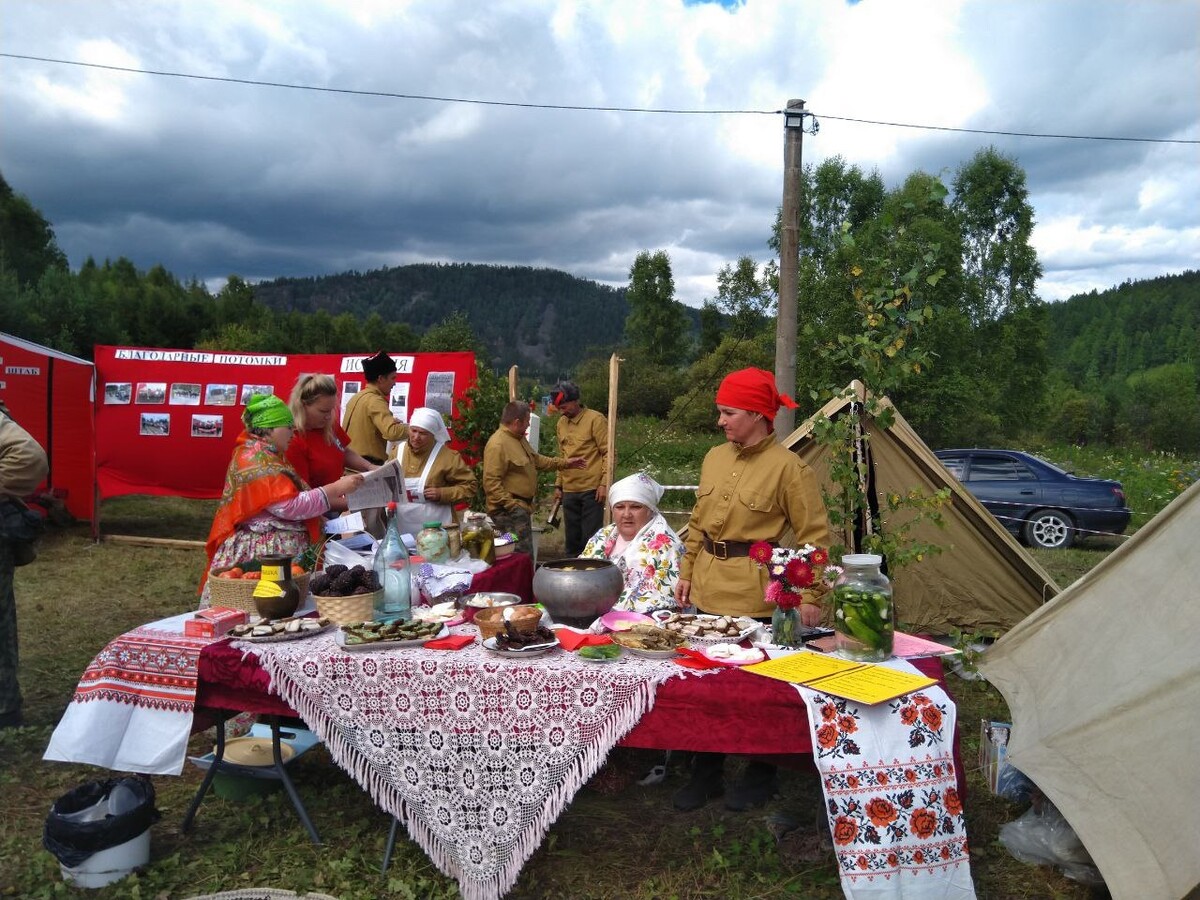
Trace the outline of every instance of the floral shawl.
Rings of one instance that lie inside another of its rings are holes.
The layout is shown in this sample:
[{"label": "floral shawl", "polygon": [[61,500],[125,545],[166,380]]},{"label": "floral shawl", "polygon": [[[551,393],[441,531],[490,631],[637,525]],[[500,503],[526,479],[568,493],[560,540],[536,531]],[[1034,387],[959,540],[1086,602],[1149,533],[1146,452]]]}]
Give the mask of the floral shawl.
[{"label": "floral shawl", "polygon": [[[239,436],[227,473],[221,500],[206,543],[206,552],[210,568],[215,553],[242,523],[263,512],[268,506],[289,501],[308,488],[282,454],[267,440],[244,431]],[[319,520],[314,518],[305,522],[310,542],[316,543],[321,537]]]},{"label": "floral shawl", "polygon": [[623,553],[613,556],[618,535],[615,523],[604,527],[591,538],[581,553],[582,557],[611,559],[622,569],[626,586],[614,608],[645,613],[664,608],[674,608],[673,589],[679,578],[679,566],[685,550],[683,543],[659,512],[643,527],[628,545]]}]

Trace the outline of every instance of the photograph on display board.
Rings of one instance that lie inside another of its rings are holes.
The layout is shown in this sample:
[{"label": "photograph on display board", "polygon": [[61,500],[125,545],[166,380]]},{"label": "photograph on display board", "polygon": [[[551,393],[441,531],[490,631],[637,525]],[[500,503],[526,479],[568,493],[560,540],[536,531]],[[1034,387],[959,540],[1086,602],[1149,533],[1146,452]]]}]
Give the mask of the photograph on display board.
[{"label": "photograph on display board", "polygon": [[197,383],[173,383],[171,386],[170,405],[199,405],[201,398],[201,385]]},{"label": "photograph on display board", "polygon": [[206,389],[205,398],[205,403],[209,405],[232,406],[236,404],[238,397],[238,384],[209,384]]},{"label": "photograph on display board", "polygon": [[136,394],[136,403],[141,404],[155,404],[166,402],[167,390],[166,383],[138,383]]},{"label": "photograph on display board", "polygon": [[346,407],[351,399],[359,390],[361,386],[359,382],[342,382],[339,397],[339,406],[337,419],[339,423],[344,422],[345,411]]},{"label": "photograph on display board", "polygon": [[132,383],[126,382],[106,383],[104,390],[104,404],[127,404],[131,403],[133,392]]},{"label": "photograph on display board", "polygon": [[389,406],[397,419],[401,422],[407,423],[408,420],[409,394],[410,385],[406,382],[398,382],[393,385],[389,398]]},{"label": "photograph on display board", "polygon": [[170,434],[170,414],[164,413],[141,413],[140,418],[140,435],[163,436]]},{"label": "photograph on display board", "polygon": [[455,372],[429,372],[426,377],[425,396],[425,406],[436,410],[449,420],[453,412],[453,393],[455,378]]},{"label": "photograph on display board", "polygon": [[193,414],[191,424],[191,436],[196,437],[212,437],[219,438],[223,436],[223,430],[224,418],[219,415],[213,415]]},{"label": "photograph on display board", "polygon": [[274,388],[272,385],[252,384],[244,384],[242,388],[239,402],[242,406],[247,405],[251,396],[257,394],[269,395],[274,393]]}]

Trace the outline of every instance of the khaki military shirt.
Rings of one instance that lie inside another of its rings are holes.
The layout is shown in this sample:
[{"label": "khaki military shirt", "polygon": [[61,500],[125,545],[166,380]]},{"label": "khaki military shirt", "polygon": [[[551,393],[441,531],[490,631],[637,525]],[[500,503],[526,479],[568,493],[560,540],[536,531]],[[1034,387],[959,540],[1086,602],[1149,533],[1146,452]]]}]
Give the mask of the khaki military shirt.
[{"label": "khaki military shirt", "polygon": [[573,420],[564,415],[558,418],[556,432],[561,457],[583,457],[587,463],[585,468],[560,471],[555,486],[566,492],[593,491],[604,482],[606,468],[608,425],[605,416],[594,410],[584,407]]},{"label": "khaki military shirt", "polygon": [[522,508],[530,510],[537,492],[537,471],[562,470],[568,465],[568,459],[543,456],[535,452],[524,436],[517,436],[502,425],[488,440],[484,450],[483,471],[483,484],[489,512]]},{"label": "khaki military shirt", "polygon": [[[474,497],[477,483],[474,473],[463,461],[459,453],[448,446],[443,445],[433,463],[426,481],[426,487],[436,487],[441,489],[440,503],[450,505],[471,501]],[[406,446],[403,465],[405,478],[419,478],[424,469],[429,455],[435,445],[431,443],[422,454],[417,454],[410,445]],[[391,456],[396,459],[398,449]]]},{"label": "khaki military shirt", "polygon": [[407,436],[407,426],[396,418],[388,404],[388,400],[375,384],[369,384],[355,394],[347,405],[342,425],[349,436],[351,448],[361,455],[378,462],[386,459],[386,442],[404,440]]},{"label": "khaki military shirt", "polygon": [[0,408],[0,497],[18,499],[29,495],[42,483],[48,472],[47,456],[42,448],[32,436],[4,411]]},{"label": "khaki military shirt", "polygon": [[718,559],[702,548],[705,533],[712,541],[779,542],[790,531],[794,532],[796,545],[807,543],[829,548],[830,537],[827,514],[815,473],[795,454],[778,444],[773,433],[756,444],[744,447],[729,442],[709,450],[703,462],[696,504],[688,525],[680,577],[691,581],[691,601],[706,614],[770,616],[774,608],[763,599],[768,580],[767,571],[745,556]]}]

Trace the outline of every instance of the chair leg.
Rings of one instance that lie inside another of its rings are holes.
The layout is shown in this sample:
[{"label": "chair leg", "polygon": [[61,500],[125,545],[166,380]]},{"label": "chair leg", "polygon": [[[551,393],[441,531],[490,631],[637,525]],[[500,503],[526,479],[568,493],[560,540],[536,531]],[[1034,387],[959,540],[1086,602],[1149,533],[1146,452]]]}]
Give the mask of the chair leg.
[{"label": "chair leg", "polygon": [[302,823],[305,827],[314,845],[320,845],[321,841],[318,833],[311,821],[301,800],[288,774],[282,758],[281,747],[280,722],[278,716],[269,716],[272,733],[272,748],[274,767],[282,782]]},{"label": "chair leg", "polygon": [[180,829],[185,832],[189,831],[193,825],[195,816],[202,801],[210,787],[220,767],[225,752],[225,725],[228,715],[225,711],[215,710],[217,715],[216,734],[216,743],[213,761],[209,768],[186,813]]},{"label": "chair leg", "polygon": [[381,870],[381,874],[385,874],[389,866],[400,823],[398,817],[393,817],[387,841],[385,847]]}]

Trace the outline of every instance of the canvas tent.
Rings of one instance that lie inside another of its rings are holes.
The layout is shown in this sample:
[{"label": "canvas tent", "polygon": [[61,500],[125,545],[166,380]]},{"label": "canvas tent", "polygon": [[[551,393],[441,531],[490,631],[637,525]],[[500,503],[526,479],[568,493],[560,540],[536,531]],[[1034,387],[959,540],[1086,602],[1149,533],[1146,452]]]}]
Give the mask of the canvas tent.
[{"label": "canvas tent", "polygon": [[95,446],[93,422],[94,368],[92,362],[4,333],[0,333],[0,396],[14,417],[46,450],[51,466],[46,486],[62,493],[65,506],[77,519],[92,520],[94,507]]},{"label": "canvas tent", "polygon": [[1108,558],[1018,625],[982,656],[981,671],[1003,693],[1014,719],[1006,760],[1031,778],[1064,815],[1091,854],[1114,898],[1180,898],[1200,888],[1200,781],[1196,750],[1200,733],[1200,662],[1194,641],[1200,632],[1200,595],[1196,575],[1196,536],[1200,531],[1200,483],[1195,483]]},{"label": "canvas tent", "polygon": [[[878,401],[896,414],[893,423],[886,429],[869,416],[864,416],[864,429],[870,451],[873,486],[879,498],[893,492],[904,494],[913,488],[928,494],[945,487],[951,491],[951,502],[942,510],[946,529],[924,522],[913,531],[916,538],[943,548],[942,552],[893,574],[899,624],[909,631],[946,635],[955,630],[995,632],[1007,631],[1059,591],[1056,584],[1003,527],[950,473],[886,398]],[[867,396],[862,383],[853,382],[848,397],[833,399],[782,442],[797,454],[828,484],[828,450],[813,438],[813,422],[821,415],[834,419],[846,413],[852,402],[862,402]]]}]

